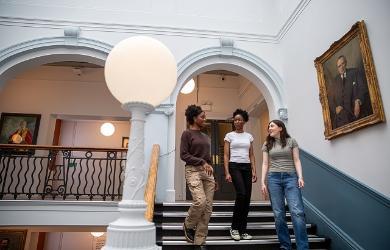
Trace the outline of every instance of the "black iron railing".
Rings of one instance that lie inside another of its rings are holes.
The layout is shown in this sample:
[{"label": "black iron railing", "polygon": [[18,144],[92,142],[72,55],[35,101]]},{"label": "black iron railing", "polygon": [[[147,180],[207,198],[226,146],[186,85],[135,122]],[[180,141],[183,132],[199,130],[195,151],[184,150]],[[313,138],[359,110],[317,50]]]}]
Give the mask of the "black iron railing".
[{"label": "black iron railing", "polygon": [[15,199],[52,199],[75,200],[120,200],[122,196],[122,190],[127,149],[119,148],[114,149],[92,148],[61,147],[57,146],[15,145],[0,144],[0,199],[6,200]]}]

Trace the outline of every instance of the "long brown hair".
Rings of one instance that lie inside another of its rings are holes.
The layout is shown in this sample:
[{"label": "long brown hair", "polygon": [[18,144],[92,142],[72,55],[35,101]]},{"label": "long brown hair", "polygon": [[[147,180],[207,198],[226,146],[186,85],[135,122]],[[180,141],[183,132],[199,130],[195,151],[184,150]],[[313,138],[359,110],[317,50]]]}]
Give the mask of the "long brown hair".
[{"label": "long brown hair", "polygon": [[[268,127],[269,129],[269,125],[272,123],[276,124],[277,126],[282,128],[282,130],[280,133],[280,139],[282,147],[283,148],[286,146],[287,142],[287,138],[288,138],[292,137],[288,134],[285,124],[280,120],[273,120],[268,123]],[[269,152],[273,147],[275,143],[275,138],[270,136],[270,134],[269,133],[266,139],[266,143],[267,151]]]}]

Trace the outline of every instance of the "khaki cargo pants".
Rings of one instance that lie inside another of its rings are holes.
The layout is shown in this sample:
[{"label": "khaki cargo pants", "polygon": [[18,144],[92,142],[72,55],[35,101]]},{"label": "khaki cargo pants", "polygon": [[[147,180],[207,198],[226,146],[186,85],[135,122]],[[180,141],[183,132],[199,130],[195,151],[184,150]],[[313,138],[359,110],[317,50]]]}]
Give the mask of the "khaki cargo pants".
[{"label": "khaki cargo pants", "polygon": [[213,175],[208,176],[201,166],[193,166],[187,165],[185,168],[185,176],[187,184],[192,195],[193,199],[192,205],[188,211],[188,215],[185,220],[185,223],[188,228],[196,228],[194,243],[196,245],[203,245],[206,239],[208,232],[208,225],[212,211],[212,206],[215,188],[215,181]]}]

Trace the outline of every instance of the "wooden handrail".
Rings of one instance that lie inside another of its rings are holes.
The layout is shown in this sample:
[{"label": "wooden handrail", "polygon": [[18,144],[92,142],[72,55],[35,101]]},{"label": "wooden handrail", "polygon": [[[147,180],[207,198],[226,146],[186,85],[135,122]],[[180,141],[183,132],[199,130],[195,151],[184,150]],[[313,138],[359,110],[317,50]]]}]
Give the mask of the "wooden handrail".
[{"label": "wooden handrail", "polygon": [[147,205],[146,211],[145,214],[145,218],[152,223],[154,211],[154,206],[156,190],[157,175],[159,156],[160,148],[158,144],[154,144],[152,150],[150,165],[150,166],[147,183],[145,187],[144,198]]},{"label": "wooden handrail", "polygon": [[38,145],[18,144],[0,144],[0,149],[26,149],[47,150],[60,150],[81,151],[93,151],[97,152],[102,151],[118,151],[125,152],[129,149],[125,148],[102,148],[82,147],[70,147],[58,146]]}]

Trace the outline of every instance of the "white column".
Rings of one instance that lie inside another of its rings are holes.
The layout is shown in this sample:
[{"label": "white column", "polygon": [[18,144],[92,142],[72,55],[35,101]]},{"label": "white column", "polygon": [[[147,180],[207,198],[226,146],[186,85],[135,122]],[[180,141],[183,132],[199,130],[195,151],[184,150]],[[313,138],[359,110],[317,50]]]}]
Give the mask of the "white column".
[{"label": "white column", "polygon": [[107,231],[107,241],[104,250],[117,250],[130,249],[149,250],[160,249],[156,244],[156,236],[154,223],[147,221],[144,216],[146,208],[146,204],[144,200],[144,188],[147,180],[148,170],[144,163],[144,126],[146,114],[154,109],[152,105],[141,103],[125,103],[122,108],[131,112],[131,132],[129,140],[128,152],[124,180],[122,201],[118,205],[120,214],[119,218],[115,221],[109,224]]},{"label": "white column", "polygon": [[175,149],[176,131],[176,115],[175,108],[172,108],[172,114],[171,112],[168,118],[168,136],[167,140],[168,140],[167,146],[169,154],[168,155],[168,173],[167,184],[168,186],[166,190],[165,202],[175,202],[175,190],[174,186],[175,178],[175,165],[176,167],[175,158],[177,152],[178,154],[179,150],[180,149]]}]

